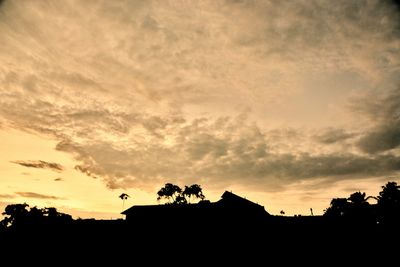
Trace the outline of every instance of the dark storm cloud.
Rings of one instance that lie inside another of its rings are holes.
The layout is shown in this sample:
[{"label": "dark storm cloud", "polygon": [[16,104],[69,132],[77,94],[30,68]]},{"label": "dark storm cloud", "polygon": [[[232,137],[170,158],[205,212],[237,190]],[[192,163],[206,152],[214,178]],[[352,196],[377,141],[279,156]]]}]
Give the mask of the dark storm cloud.
[{"label": "dark storm cloud", "polygon": [[393,149],[398,148],[400,144],[400,123],[396,122],[395,124],[380,125],[373,130],[373,131],[368,133],[359,141],[358,146],[364,151],[371,154],[387,151]]},{"label": "dark storm cloud", "polygon": [[62,171],[64,170],[63,166],[57,163],[48,162],[40,160],[35,160],[25,161],[19,160],[21,161],[11,161],[11,163],[17,164],[26,167],[33,168],[48,169],[56,171]]},{"label": "dark storm cloud", "polygon": [[52,199],[57,200],[62,198],[60,198],[55,196],[39,194],[40,193],[28,192],[16,192],[15,194],[19,195],[20,196],[29,198],[44,199]]},{"label": "dark storm cloud", "polygon": [[328,129],[326,130],[321,130],[321,133],[315,135],[314,138],[319,142],[326,144],[333,144],[335,143],[344,141],[354,137],[355,135],[354,133],[350,133],[343,129]]},{"label": "dark storm cloud", "polygon": [[400,145],[400,88],[380,97],[368,97],[361,103],[357,103],[355,109],[367,115],[371,120],[371,122],[374,126],[369,130],[364,135],[358,142],[358,147],[363,151],[371,154],[383,152],[398,148]]},{"label": "dark storm cloud", "polygon": [[391,2],[393,2],[396,6],[397,7],[399,12],[400,12],[400,1],[398,0],[391,0]]},{"label": "dark storm cloud", "polygon": [[335,154],[321,155],[315,155],[313,156],[306,154],[295,157],[288,155],[278,159],[271,164],[271,167],[285,167],[280,169],[282,170],[282,177],[302,178],[325,177],[332,177],[332,180],[341,179],[337,177],[351,175],[352,178],[356,178],[361,176],[372,176],[385,174],[400,170],[400,158],[393,156],[379,156],[372,158],[360,156],[353,154]]}]

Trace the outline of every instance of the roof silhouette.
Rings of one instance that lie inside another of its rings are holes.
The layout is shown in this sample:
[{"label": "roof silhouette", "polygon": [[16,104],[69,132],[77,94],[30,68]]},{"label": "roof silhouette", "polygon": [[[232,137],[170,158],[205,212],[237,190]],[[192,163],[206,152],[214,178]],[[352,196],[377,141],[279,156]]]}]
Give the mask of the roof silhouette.
[{"label": "roof silhouette", "polygon": [[260,205],[245,198],[239,196],[231,192],[227,191],[225,191],[218,202],[223,202],[228,204],[231,205],[241,206],[250,207],[264,208],[264,207]]},{"label": "roof silhouette", "polygon": [[145,221],[149,222],[156,221],[161,218],[167,219],[171,221],[191,218],[197,220],[201,219],[206,221],[209,220],[222,220],[226,219],[233,220],[250,220],[256,217],[258,218],[262,217],[263,218],[270,215],[262,206],[249,200],[239,196],[231,192],[225,191],[221,197],[221,199],[216,202],[211,202],[207,200],[203,200],[196,204],[170,204],[148,205],[135,205],[122,212],[122,214],[126,215],[126,220],[132,222]]}]

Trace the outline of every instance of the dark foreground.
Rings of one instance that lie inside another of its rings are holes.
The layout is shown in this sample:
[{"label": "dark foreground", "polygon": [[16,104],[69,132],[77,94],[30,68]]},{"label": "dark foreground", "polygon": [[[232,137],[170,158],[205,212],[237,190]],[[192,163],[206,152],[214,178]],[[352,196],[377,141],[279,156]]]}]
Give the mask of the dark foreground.
[{"label": "dark foreground", "polygon": [[[133,266],[145,259],[146,266],[162,262],[168,265],[181,265],[180,260],[187,259],[213,267],[215,261],[224,262],[247,261],[246,266],[252,266],[259,262],[264,265],[270,262],[312,263],[323,266],[334,264],[347,265],[348,261],[362,263],[379,261],[379,266],[385,266],[385,263],[398,262],[400,236],[397,224],[383,226],[376,224],[365,224],[352,221],[329,220],[323,217],[290,217],[272,216],[267,219],[250,221],[246,220],[205,222],[187,221],[159,221],[140,223],[129,223],[123,220],[104,221],[100,220],[75,220],[71,223],[60,225],[30,225],[4,231],[0,235],[2,256],[17,253],[21,255],[34,255],[39,257],[32,257],[33,261],[49,256],[67,261],[90,261],[97,264],[103,261],[123,262]],[[17,258],[13,261],[26,260],[26,257]]]}]

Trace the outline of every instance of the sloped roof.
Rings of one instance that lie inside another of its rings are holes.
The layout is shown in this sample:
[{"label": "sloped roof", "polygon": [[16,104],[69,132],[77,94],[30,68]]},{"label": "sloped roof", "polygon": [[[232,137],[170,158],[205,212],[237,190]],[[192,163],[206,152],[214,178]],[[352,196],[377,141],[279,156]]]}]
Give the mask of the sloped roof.
[{"label": "sloped roof", "polygon": [[221,200],[218,201],[228,201],[234,203],[245,205],[251,205],[258,206],[263,208],[263,206],[262,206],[257,203],[251,201],[245,198],[239,196],[231,192],[227,191],[225,191],[221,197]]},{"label": "sloped roof", "polygon": [[143,210],[141,209],[150,210],[154,210],[154,211],[158,210],[160,206],[166,206],[164,205],[135,205],[131,207],[120,213],[125,215],[127,215],[126,214],[135,210]]}]

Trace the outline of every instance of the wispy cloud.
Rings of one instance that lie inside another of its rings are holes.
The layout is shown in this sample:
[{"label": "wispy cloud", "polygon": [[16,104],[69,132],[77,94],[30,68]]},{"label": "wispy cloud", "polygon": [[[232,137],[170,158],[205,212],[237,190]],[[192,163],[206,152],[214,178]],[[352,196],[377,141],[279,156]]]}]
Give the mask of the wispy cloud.
[{"label": "wispy cloud", "polygon": [[63,166],[57,163],[48,162],[40,160],[34,160],[24,161],[20,160],[18,161],[11,161],[11,163],[17,164],[26,167],[33,168],[48,169],[59,172],[64,170]]},{"label": "wispy cloud", "polygon": [[17,197],[15,195],[7,194],[0,194],[0,199],[11,199]]},{"label": "wispy cloud", "polygon": [[16,192],[15,194],[19,195],[18,196],[30,198],[43,199],[52,199],[56,200],[61,199],[61,198],[54,196],[41,194],[33,192]]},{"label": "wispy cloud", "polygon": [[88,176],[96,179],[97,178],[91,171],[90,172],[91,168],[88,168],[80,165],[76,165],[74,168],[74,169],[87,175]]}]

